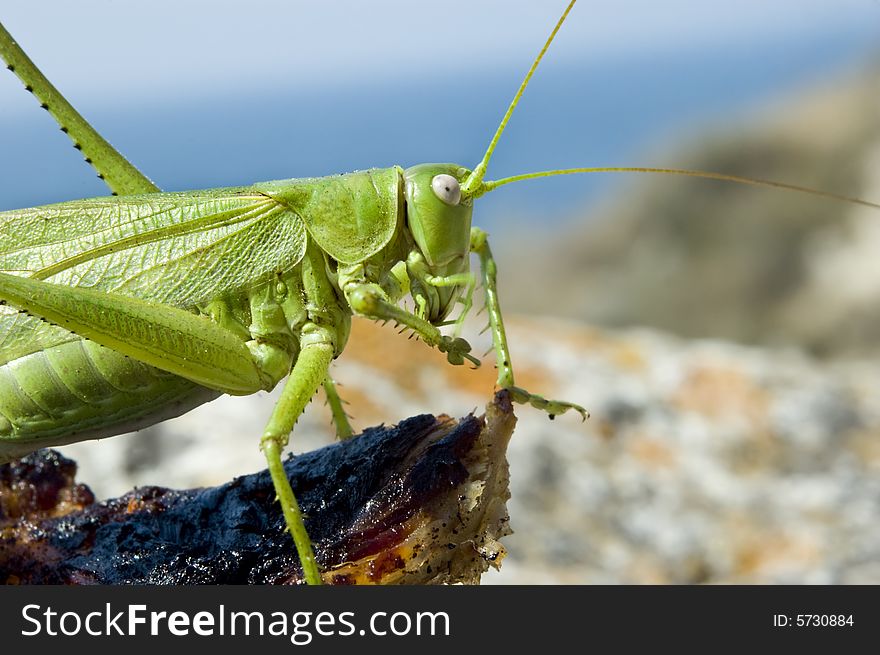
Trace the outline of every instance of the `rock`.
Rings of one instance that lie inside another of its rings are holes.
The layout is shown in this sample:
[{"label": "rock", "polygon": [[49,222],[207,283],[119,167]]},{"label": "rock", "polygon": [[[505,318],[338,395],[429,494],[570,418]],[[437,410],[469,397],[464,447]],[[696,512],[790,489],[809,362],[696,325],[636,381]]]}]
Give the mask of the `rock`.
[{"label": "rock", "polygon": [[[475,583],[490,566],[498,567],[506,552],[498,540],[508,534],[508,472],[505,452],[515,424],[508,392],[500,391],[480,418],[470,414],[460,420],[424,415],[409,418],[390,428],[372,428],[351,438],[285,461],[285,470],[297,495],[325,584],[412,584]],[[75,481],[76,464],[51,450],[42,450],[0,467],[0,584],[302,584],[302,568],[282,518],[268,471],[239,477],[217,487],[177,490],[153,486],[140,488],[98,504],[88,488]]]},{"label": "rock", "polygon": [[[510,317],[508,333],[518,384],[540,394],[584,404],[593,416],[585,423],[570,413],[551,421],[532,407],[515,407],[519,421],[510,446],[511,498],[508,504],[514,534],[502,540],[509,552],[500,571],[484,574],[483,583],[880,583],[880,431],[880,372],[869,363],[820,362],[792,349],[779,351],[712,341],[688,341],[649,330],[605,331],[575,322]],[[492,395],[494,375],[490,360],[478,371],[448,365],[442,354],[364,320],[356,319],[351,343],[332,370],[359,428],[427,411],[461,415],[482,406]],[[142,434],[64,448],[80,462],[82,480],[98,480],[106,469],[121,477],[98,496],[126,491],[134,482],[181,486],[218,482],[263,467],[257,441],[271,404],[271,397],[224,399],[151,430],[163,459],[142,458],[133,478],[124,478],[128,452]],[[318,398],[295,429],[293,443],[298,452],[315,442],[327,443],[332,437],[328,414]],[[472,340],[478,353],[489,342]]]}]

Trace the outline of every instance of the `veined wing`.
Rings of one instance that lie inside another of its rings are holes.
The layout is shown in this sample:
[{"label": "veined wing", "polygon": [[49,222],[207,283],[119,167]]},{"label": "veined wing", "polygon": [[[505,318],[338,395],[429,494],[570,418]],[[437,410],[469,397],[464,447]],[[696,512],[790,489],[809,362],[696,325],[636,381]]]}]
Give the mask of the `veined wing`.
[{"label": "veined wing", "polygon": [[[197,192],[152,194],[84,200],[0,213],[0,270],[63,284],[96,288],[184,307],[244,289],[267,278],[272,272],[289,270],[301,260],[306,248],[306,231],[298,216],[276,201],[245,187]],[[78,338],[64,330],[18,313],[12,308],[0,306],[0,364],[51,345]]]}]

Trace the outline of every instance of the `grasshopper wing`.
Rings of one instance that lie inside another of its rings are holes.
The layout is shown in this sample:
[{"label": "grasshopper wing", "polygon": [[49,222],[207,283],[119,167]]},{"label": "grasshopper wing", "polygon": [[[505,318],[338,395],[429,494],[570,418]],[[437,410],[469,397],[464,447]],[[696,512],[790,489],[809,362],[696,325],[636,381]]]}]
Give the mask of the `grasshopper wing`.
[{"label": "grasshopper wing", "polygon": [[[72,286],[87,287],[186,308],[257,284],[273,273],[288,271],[301,261],[308,240],[303,222],[294,212],[265,195],[246,187],[186,193],[164,193],[92,199],[0,213],[0,271]],[[18,313],[14,308],[0,306],[0,364],[78,337],[60,328]]]}]

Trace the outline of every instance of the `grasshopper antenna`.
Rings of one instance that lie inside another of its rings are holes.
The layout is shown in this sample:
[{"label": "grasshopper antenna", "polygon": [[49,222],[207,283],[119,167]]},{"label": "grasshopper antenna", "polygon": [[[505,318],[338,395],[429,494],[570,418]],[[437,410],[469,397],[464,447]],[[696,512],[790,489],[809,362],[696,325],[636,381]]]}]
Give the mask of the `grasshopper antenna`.
[{"label": "grasshopper antenna", "polygon": [[462,198],[478,197],[486,192],[482,187],[482,183],[489,161],[500,138],[511,116],[536,69],[577,0],[571,0],[560,18],[531,66],[501,121],[482,159],[461,186]]},{"label": "grasshopper antenna", "polygon": [[577,0],[571,0],[556,24],[531,66],[505,113],[483,157],[461,186],[462,198],[475,199],[503,185],[534,178],[581,173],[646,173],[684,176],[724,181],[797,192],[863,206],[880,210],[880,204],[853,197],[782,182],[697,170],[669,168],[639,167],[589,167],[549,170],[521,174],[492,181],[483,181],[488,164],[500,138],[503,133],[512,114],[539,64]]},{"label": "grasshopper antenna", "polygon": [[646,173],[684,176],[716,180],[784,190],[802,193],[880,210],[880,204],[858,198],[782,182],[697,170],[669,168],[634,167],[586,167],[541,171],[517,175],[492,181],[482,182],[476,196],[477,197],[506,184],[535,178],[582,173]]}]

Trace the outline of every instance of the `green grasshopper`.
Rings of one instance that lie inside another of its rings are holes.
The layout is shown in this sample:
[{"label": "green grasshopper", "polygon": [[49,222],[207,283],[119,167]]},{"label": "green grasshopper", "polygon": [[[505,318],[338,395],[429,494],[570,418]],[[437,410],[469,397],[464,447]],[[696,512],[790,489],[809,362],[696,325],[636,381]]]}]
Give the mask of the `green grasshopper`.
[{"label": "green grasshopper", "polygon": [[[573,6],[571,1],[530,68],[479,163],[472,169],[453,164],[429,164],[362,171],[331,177],[269,181],[248,186],[164,194],[108,143],[64,100],[0,25],[0,55],[61,126],[115,195],[0,213],[0,428],[0,462],[41,448],[119,434],[177,416],[224,393],[243,395],[271,389],[287,378],[260,442],[308,583],[321,583],[321,576],[293,491],[283,472],[281,455],[296,421],[319,387],[325,389],[340,438],[353,433],[327,368],[346,346],[352,314],[398,324],[446,355],[450,364],[478,363],[465,339],[440,333],[458,302],[464,307],[454,322],[459,327],[472,305],[477,278],[469,269],[469,253],[478,255],[498,373],[497,387],[508,390],[516,402],[529,404],[554,416],[573,410],[586,418],[584,407],[531,393],[515,385],[496,286],[496,267],[485,231],[471,225],[474,200],[501,186],[530,178],[588,172],[635,171],[690,175],[801,190],[793,186],[696,171],[637,168],[579,168],[536,172],[490,181],[484,178],[494,149],[537,66]],[[413,312],[400,306],[407,296],[415,303]]]},{"label": "green grasshopper", "polygon": [[[442,352],[451,364],[478,363],[465,339],[442,334],[439,328],[460,299],[465,304],[458,325],[470,309],[477,278],[469,271],[469,252],[479,254],[499,374],[498,387],[509,390],[514,401],[531,404],[553,416],[573,409],[586,418],[586,411],[576,404],[546,399],[515,386],[496,288],[495,265],[485,232],[470,225],[474,199],[511,180],[483,180],[492,151],[534,70],[573,5],[572,0],[533,65],[484,156],[473,170],[453,164],[430,164],[363,171],[323,178],[278,180],[250,186],[164,194],[96,132],[54,88],[2,27],[0,31],[0,54],[98,172],[115,196],[0,213],[0,333],[3,345],[0,373],[0,458],[7,461],[42,447],[103,437],[137,429],[180,414],[223,393],[243,395],[271,389],[288,378],[260,442],[308,583],[319,584],[322,578],[293,492],[283,470],[281,456],[295,422],[319,387],[325,387],[340,437],[352,434],[327,369],[347,344],[352,314],[399,324]],[[398,304],[407,295],[416,303],[412,313]]]}]

